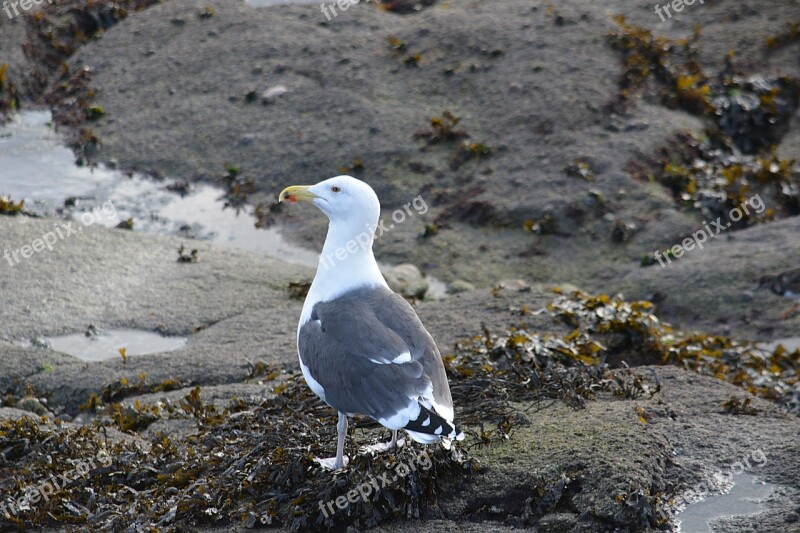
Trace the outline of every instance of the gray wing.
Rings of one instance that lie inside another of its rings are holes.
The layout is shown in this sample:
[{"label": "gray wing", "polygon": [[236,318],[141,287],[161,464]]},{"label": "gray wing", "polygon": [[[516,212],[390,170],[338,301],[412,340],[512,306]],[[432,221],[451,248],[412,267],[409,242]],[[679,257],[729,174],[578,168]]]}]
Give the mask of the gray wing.
[{"label": "gray wing", "polygon": [[298,346],[302,362],[324,391],[325,401],[339,411],[350,414],[366,414],[392,429],[411,429],[423,433],[447,436],[456,429],[449,422],[453,421],[452,401],[443,364],[437,347],[409,304],[400,296],[385,288],[368,287],[352,291],[329,302],[315,304],[309,321],[300,327]]}]

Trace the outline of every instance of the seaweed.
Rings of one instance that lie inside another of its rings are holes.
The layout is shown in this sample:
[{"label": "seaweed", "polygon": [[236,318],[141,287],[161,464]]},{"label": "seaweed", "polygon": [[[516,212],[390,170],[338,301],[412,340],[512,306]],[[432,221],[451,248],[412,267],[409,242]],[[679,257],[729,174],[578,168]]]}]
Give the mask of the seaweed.
[{"label": "seaweed", "polygon": [[459,151],[451,160],[449,165],[452,170],[456,170],[469,160],[486,158],[493,154],[493,150],[489,146],[482,142],[472,142],[465,140],[458,144]]},{"label": "seaweed", "polygon": [[[100,36],[108,29],[127,17],[131,13],[159,2],[161,0],[111,0],[107,2],[84,2],[76,0],[61,0],[57,2],[44,2],[38,9],[22,14],[27,27],[28,39],[23,48],[31,63],[37,65],[31,72],[26,72],[23,85],[27,88],[26,96],[36,103],[50,105],[53,109],[55,124],[68,126],[77,130],[87,121],[98,120],[104,113],[101,107],[92,104],[96,93],[89,87],[87,68],[80,68],[72,73],[67,61],[82,45]],[[3,102],[11,101],[14,108],[18,108],[20,95],[10,82],[6,84],[6,98],[0,83],[0,113],[3,113]],[[71,147],[79,154],[85,153],[96,139],[79,133],[70,140]]]},{"label": "seaweed", "polygon": [[102,106],[96,105],[91,105],[85,109],[86,118],[91,121],[97,120],[106,114]]},{"label": "seaweed", "polygon": [[[641,257],[640,264],[643,267],[651,266],[658,263],[658,261],[655,254],[651,255],[649,254],[645,254]],[[674,260],[678,260],[672,248],[668,248],[659,251],[658,254],[671,261]]]},{"label": "seaweed", "polygon": [[414,137],[418,139],[426,139],[429,144],[435,144],[449,141],[460,140],[471,136],[464,130],[456,129],[461,119],[446,109],[441,116],[434,116],[429,119],[431,130],[423,130],[415,133]]},{"label": "seaweed", "polygon": [[[692,38],[677,41],[654,35],[651,30],[628,23],[625,16],[619,15],[613,18],[619,26],[619,30],[608,32],[607,38],[610,45],[621,52],[623,57],[623,71],[619,80],[620,92],[607,108],[611,111],[624,112],[629,106],[633,97],[644,89],[651,78],[666,87],[670,93],[674,93],[680,77],[699,73],[700,68],[695,59],[697,55],[697,43],[700,37],[700,29],[696,26]],[[684,63],[676,64],[675,58],[685,58]],[[681,83],[686,86],[685,80]]]},{"label": "seaweed", "polygon": [[206,4],[198,14],[199,19],[207,19],[213,17],[216,13],[216,9],[210,4]]},{"label": "seaweed", "polygon": [[638,527],[644,529],[652,527],[659,527],[665,525],[669,519],[670,515],[670,503],[666,498],[664,494],[660,492],[655,492],[637,485],[632,485],[628,489],[617,494],[617,501],[623,505],[623,512],[627,512],[630,516],[627,521],[637,523]]},{"label": "seaweed", "polygon": [[[179,402],[163,399],[151,404],[121,402],[127,396],[155,391],[142,374],[133,385],[124,378],[106,388],[101,396],[90,396],[82,408],[96,416],[88,425],[78,426],[34,418],[0,421],[0,445],[5,460],[0,463],[0,492],[14,498],[0,514],[0,527],[21,529],[79,527],[114,530],[181,529],[240,526],[279,526],[295,531],[319,531],[374,527],[396,518],[449,515],[450,511],[438,504],[455,482],[462,490],[483,470],[472,451],[515,438],[516,428],[530,423],[518,409],[519,403],[560,400],[578,410],[600,396],[626,400],[649,399],[660,392],[659,382],[625,367],[625,363],[676,365],[734,383],[756,394],[785,404],[798,380],[800,351],[791,354],[780,348],[770,354],[746,342],[721,337],[678,333],[655,316],[651,302],[626,302],[622,297],[557,291],[554,300],[543,310],[566,334],[540,334],[520,324],[495,332],[485,329],[457,343],[443,358],[459,420],[468,437],[448,450],[410,445],[382,454],[352,453],[353,445],[380,438],[382,432],[372,420],[354,417],[348,445],[349,468],[331,473],[315,464],[314,457],[329,456],[335,448],[335,413],[308,389],[297,371],[260,362],[251,363],[247,379],[269,384],[273,394],[267,399],[232,398],[226,407],[204,402],[200,387],[193,387]],[[581,490],[581,472],[567,469],[534,478],[513,519],[532,525],[543,515],[569,507],[572,496]],[[633,485],[617,495],[619,506],[613,520],[643,528],[663,525],[663,495]],[[84,474],[57,488],[48,499],[21,506],[18,498],[31,487],[74,469],[78,463],[91,464]],[[170,436],[153,429],[160,420],[183,420],[191,429]],[[640,424],[648,424],[652,416],[642,405],[630,405]],[[485,506],[466,509],[468,519],[497,512]],[[389,481],[363,496],[353,491],[382,479]],[[88,463],[102,451],[109,459],[104,464]],[[731,412],[747,408],[747,401],[730,405]],[[162,391],[182,384],[163,382]],[[113,435],[108,425],[122,432]]]},{"label": "seaweed", "polygon": [[219,179],[226,190],[224,197],[224,208],[232,207],[238,212],[245,206],[250,196],[256,192],[258,188],[252,179],[244,177],[238,167],[224,164],[225,172]]},{"label": "seaweed", "polygon": [[580,158],[574,160],[571,164],[565,167],[564,171],[568,176],[581,178],[589,182],[595,181],[596,177],[588,162]]},{"label": "seaweed", "polygon": [[6,114],[16,111],[19,107],[20,99],[18,91],[7,75],[9,65],[6,63],[0,63],[0,119],[3,119]]},{"label": "seaweed", "polygon": [[765,43],[767,48],[772,51],[785,47],[796,42],[800,41],[800,20],[787,23],[784,31],[776,35],[768,36]]},{"label": "seaweed", "polygon": [[732,75],[723,77],[722,87],[714,91],[709,103],[712,116],[720,130],[731,139],[737,148],[746,154],[757,154],[778,144],[788,131],[792,117],[798,108],[800,97],[800,81],[789,77],[766,78],[759,76]]},{"label": "seaweed", "polygon": [[[180,440],[156,432],[146,444],[122,438],[110,443],[102,426],[58,427],[49,422],[23,418],[17,421],[0,421],[0,441],[7,450],[5,463],[0,464],[0,492],[15,495],[82,462],[89,462],[100,449],[108,454],[108,465],[89,469],[84,476],[58,488],[48,500],[21,507],[8,507],[0,517],[0,525],[24,528],[81,525],[104,529],[193,528],[218,524],[281,525],[295,531],[340,529],[347,526],[370,527],[394,518],[416,516],[435,499],[439,480],[469,475],[475,465],[462,452],[405,448],[377,457],[365,453],[353,457],[348,470],[331,473],[315,465],[311,454],[321,455],[331,443],[335,424],[330,413],[296,377],[270,401],[251,403],[236,398],[224,411],[203,402],[198,388],[192,389],[174,410],[165,402],[153,406],[112,404],[107,410],[115,425],[125,431],[140,431],[163,417],[195,420],[196,430]],[[374,479],[388,481],[368,495],[340,506],[354,487],[375,486]]]},{"label": "seaweed", "polygon": [[119,229],[131,231],[134,229],[134,220],[133,218],[129,218],[124,220],[123,220],[116,225],[116,228]]},{"label": "seaweed", "polygon": [[350,165],[343,165],[339,167],[339,173],[342,174],[353,175],[351,176],[358,177],[362,176],[365,170],[365,166],[364,161],[359,157],[355,157]]},{"label": "seaweed", "polygon": [[309,291],[311,286],[311,282],[305,281],[298,282],[289,282],[288,287],[289,293],[291,298],[298,299],[304,299],[307,295]]},{"label": "seaweed", "polygon": [[15,202],[10,198],[6,198],[0,195],[0,215],[15,216],[24,213],[24,209],[25,201],[21,199],[19,202]]},{"label": "seaweed", "polygon": [[752,394],[777,402],[796,414],[800,414],[800,351],[789,352],[782,345],[771,351],[760,348],[755,342],[723,336],[677,332],[668,323],[660,321],[654,313],[654,305],[648,301],[627,302],[619,296],[610,297],[606,295],[592,296],[578,291],[569,295],[563,295],[549,304],[547,308],[550,314],[603,347],[596,355],[601,362],[612,365],[627,364],[632,365],[671,364],[742,387]]},{"label": "seaweed", "polygon": [[543,235],[559,235],[563,234],[559,231],[556,219],[549,213],[545,213],[540,219],[534,220],[525,220],[522,225],[524,231],[531,232]]},{"label": "seaweed", "polygon": [[[147,378],[146,374],[142,373],[138,376],[138,381],[134,383],[129,382],[127,378],[123,377],[116,381],[105,386],[103,389],[101,397],[104,403],[111,403],[129,396],[148,392],[150,389],[147,384]],[[89,403],[90,407],[94,403],[90,396]]]},{"label": "seaweed", "polygon": [[497,208],[488,202],[476,198],[485,192],[485,188],[478,186],[467,189],[460,189],[452,193],[444,191],[437,196],[437,203],[449,202],[447,206],[439,213],[433,223],[437,230],[449,228],[449,222],[453,219],[479,226],[488,224],[492,222],[497,222]]},{"label": "seaweed", "polygon": [[187,253],[187,251],[183,244],[177,249],[178,255],[177,262],[185,264],[190,263],[197,263],[199,260],[199,253],[197,249],[193,249]]},{"label": "seaweed", "polygon": [[418,234],[417,238],[422,240],[430,238],[438,234],[439,230],[439,225],[427,223],[424,227],[422,231]]},{"label": "seaweed", "polygon": [[404,15],[415,13],[432,6],[436,4],[437,0],[378,0],[377,5],[380,9]]},{"label": "seaweed", "polygon": [[616,19],[620,29],[607,34],[610,45],[621,52],[623,57],[623,72],[620,78],[620,93],[607,107],[610,112],[624,113],[631,104],[633,96],[637,95],[652,81],[660,91],[662,103],[668,107],[681,108],[696,115],[707,118],[718,132],[731,139],[736,147],[747,154],[756,154],[777,144],[788,130],[791,118],[797,109],[800,98],[800,81],[786,76],[766,78],[761,76],[746,75],[737,69],[732,51],[724,59],[724,67],[715,78],[704,73],[697,59],[700,29],[696,26],[692,38],[673,40],[657,36],[650,30],[628,23],[623,15]]},{"label": "seaweed", "polygon": [[722,412],[727,414],[740,415],[756,415],[759,413],[758,409],[751,405],[752,399],[748,397],[744,398],[731,397],[730,399],[722,403]]},{"label": "seaweed", "polygon": [[457,129],[461,119],[448,110],[444,110],[441,116],[434,116],[429,119],[431,129],[418,131],[414,135],[414,139],[422,139],[426,141],[424,149],[430,146],[442,144],[455,147],[456,149],[454,156],[450,159],[449,166],[451,170],[456,170],[470,160],[487,158],[493,154],[493,149],[483,142],[469,141],[470,135],[464,129]]},{"label": "seaweed", "polygon": [[274,201],[268,204],[262,203],[257,204],[254,210],[254,216],[256,220],[255,227],[261,229],[268,228],[275,224],[276,220],[275,215],[281,212],[284,204]]},{"label": "seaweed", "polygon": [[386,39],[391,49],[401,58],[401,62],[407,67],[418,67],[420,62],[422,61],[422,54],[419,53],[406,55],[409,46],[399,38],[393,35],[391,35]]},{"label": "seaweed", "polygon": [[114,423],[120,431],[126,432],[131,431],[140,431],[145,429],[160,418],[158,408],[151,406],[144,406],[137,401],[131,406],[122,406],[121,404],[115,403],[109,406],[110,415]]},{"label": "seaweed", "polygon": [[[708,220],[719,218],[722,224],[734,230],[746,228],[752,225],[800,214],[800,163],[796,160],[782,159],[772,150],[763,152],[759,155],[744,155],[718,134],[707,132],[701,138],[685,131],[677,135],[653,155],[642,159],[635,165],[629,164],[628,171],[641,180],[652,178],[669,189],[676,201],[687,208],[696,210]],[[731,212],[738,207],[741,217],[738,221],[731,219]],[[752,204],[756,196],[763,204],[762,208]]]}]

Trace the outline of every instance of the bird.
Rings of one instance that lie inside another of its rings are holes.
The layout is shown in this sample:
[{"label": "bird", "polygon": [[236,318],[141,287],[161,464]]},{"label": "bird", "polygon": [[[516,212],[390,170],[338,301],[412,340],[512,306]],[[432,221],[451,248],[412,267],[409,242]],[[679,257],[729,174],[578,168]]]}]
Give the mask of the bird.
[{"label": "bird", "polygon": [[351,176],[340,175],[309,186],[289,186],[280,193],[279,202],[309,202],[329,218],[327,234],[315,275],[303,305],[297,328],[297,348],[303,377],[311,390],[338,413],[336,454],[334,458],[316,459],[323,467],[335,470],[345,467],[349,459],[343,455],[349,416],[366,415],[392,431],[391,442],[366,447],[368,451],[383,452],[405,444],[405,439],[397,439],[397,430],[404,430],[412,440],[423,444],[442,443],[448,450],[454,440],[463,440],[465,434],[454,425],[454,406],[442,358],[434,340],[408,302],[390,289],[380,270],[373,252],[373,244],[381,210],[379,198],[368,184]]},{"label": "bird", "polygon": [[765,275],[760,278],[758,288],[761,289],[770,289],[774,294],[795,300],[795,303],[786,311],[778,316],[780,319],[785,320],[792,316],[800,306],[800,268],[798,268],[775,275]]}]

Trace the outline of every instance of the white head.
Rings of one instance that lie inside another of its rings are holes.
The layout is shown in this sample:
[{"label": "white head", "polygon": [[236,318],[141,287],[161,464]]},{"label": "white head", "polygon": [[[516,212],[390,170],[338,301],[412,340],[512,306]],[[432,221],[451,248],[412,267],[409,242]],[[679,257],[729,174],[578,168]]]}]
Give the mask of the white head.
[{"label": "white head", "polygon": [[370,186],[364,182],[347,175],[342,175],[322,181],[312,186],[292,186],[285,189],[281,192],[279,201],[304,201],[311,202],[325,214],[334,225],[352,230],[353,236],[368,229],[377,227],[380,214],[380,203],[378,197]]},{"label": "white head", "polygon": [[375,230],[378,225],[380,214],[380,204],[377,196],[369,185],[353,177],[344,175],[328,179],[312,186],[291,186],[282,191],[279,198],[280,202],[311,202],[330,219],[327,237],[321,254],[316,276],[307,297],[301,317],[301,324],[308,320],[314,302],[330,300],[350,289],[365,285],[386,285],[372,251]]}]

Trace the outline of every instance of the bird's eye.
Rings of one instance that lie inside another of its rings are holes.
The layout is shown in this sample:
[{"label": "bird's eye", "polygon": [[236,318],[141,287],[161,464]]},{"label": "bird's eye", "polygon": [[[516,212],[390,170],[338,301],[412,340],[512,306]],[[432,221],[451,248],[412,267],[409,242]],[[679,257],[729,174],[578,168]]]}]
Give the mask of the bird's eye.
[{"label": "bird's eye", "polygon": [[340,187],[336,186],[332,186],[331,189],[331,191],[335,193],[339,193],[341,191]]}]

